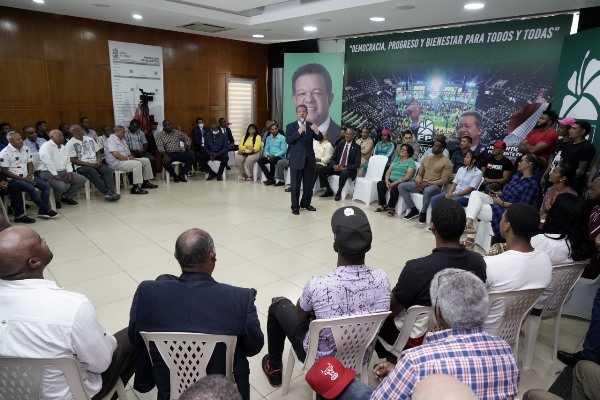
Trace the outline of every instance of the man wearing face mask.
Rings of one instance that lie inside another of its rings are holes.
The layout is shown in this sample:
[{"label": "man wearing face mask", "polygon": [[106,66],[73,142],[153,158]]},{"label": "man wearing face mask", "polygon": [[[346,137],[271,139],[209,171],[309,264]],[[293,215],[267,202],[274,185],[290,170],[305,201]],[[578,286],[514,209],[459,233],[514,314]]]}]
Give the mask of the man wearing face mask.
[{"label": "man wearing face mask", "polygon": [[[210,125],[211,132],[204,137],[204,151],[208,158],[201,167],[205,168],[209,175],[206,180],[211,180],[216,177],[218,181],[222,181],[222,175],[227,165],[228,161],[229,142],[226,136],[220,131],[218,126],[215,122]],[[208,161],[220,161],[220,163],[217,173],[208,165]],[[205,155],[203,159],[207,159]]]},{"label": "man wearing face mask", "polygon": [[193,139],[196,157],[197,162],[202,172],[209,172],[205,167],[205,165],[208,161],[210,159],[208,155],[204,150],[204,136],[211,133],[210,128],[204,124],[202,116],[196,119],[196,125],[192,131],[191,135]]}]

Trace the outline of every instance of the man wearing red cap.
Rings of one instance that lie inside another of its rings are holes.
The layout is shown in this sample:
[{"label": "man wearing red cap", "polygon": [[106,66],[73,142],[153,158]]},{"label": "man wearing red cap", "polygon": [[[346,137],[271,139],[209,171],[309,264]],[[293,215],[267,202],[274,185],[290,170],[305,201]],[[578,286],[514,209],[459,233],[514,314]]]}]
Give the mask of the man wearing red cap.
[{"label": "man wearing red cap", "polygon": [[500,190],[510,179],[512,174],[513,166],[512,162],[504,156],[504,152],[506,149],[506,144],[502,140],[498,140],[493,145],[491,154],[482,167],[483,183],[479,190],[485,191],[488,185],[493,184],[498,185]]}]

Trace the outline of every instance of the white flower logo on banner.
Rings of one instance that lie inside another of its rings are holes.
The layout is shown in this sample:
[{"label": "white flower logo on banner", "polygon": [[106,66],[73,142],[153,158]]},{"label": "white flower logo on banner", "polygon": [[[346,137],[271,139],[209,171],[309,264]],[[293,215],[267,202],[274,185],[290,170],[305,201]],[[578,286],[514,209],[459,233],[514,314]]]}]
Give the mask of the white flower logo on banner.
[{"label": "white flower logo on banner", "polygon": [[561,109],[559,115],[575,118],[594,120],[598,120],[598,111],[600,108],[600,61],[594,58],[588,59],[590,55],[590,51],[588,50],[583,60],[579,71],[574,71],[566,86],[571,93],[564,97]]}]

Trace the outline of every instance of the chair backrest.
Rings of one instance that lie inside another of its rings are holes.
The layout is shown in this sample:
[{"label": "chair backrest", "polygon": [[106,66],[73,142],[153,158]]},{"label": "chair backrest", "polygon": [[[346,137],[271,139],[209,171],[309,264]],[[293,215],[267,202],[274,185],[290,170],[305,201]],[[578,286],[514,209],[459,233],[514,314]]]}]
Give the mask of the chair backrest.
[{"label": "chair backrest", "polygon": [[226,376],[231,379],[233,367],[233,357],[237,341],[237,336],[196,333],[172,332],[140,332],[150,355],[150,342],[154,342],[163,360],[170,370],[170,396],[172,400],[176,400],[188,387],[206,375],[206,367],[217,343],[223,343],[227,346],[226,357]]},{"label": "chair backrest", "polygon": [[398,357],[402,351],[403,351],[410,337],[411,332],[418,318],[426,315],[428,318],[428,325],[430,329],[437,325],[435,321],[434,313],[432,307],[415,305],[408,308],[404,319],[403,326],[395,343],[391,352]]},{"label": "chair backrest", "polygon": [[89,396],[85,390],[81,377],[79,367],[79,362],[73,357],[67,357],[51,359],[9,358],[0,357],[0,398],[4,398],[4,400],[12,400],[16,399],[25,400],[39,400],[42,396],[42,379],[45,367],[53,367],[62,370],[73,398],[79,400],[89,400]]},{"label": "chair backrest", "polygon": [[368,168],[365,177],[367,179],[380,181],[385,169],[388,159],[385,155],[375,155],[370,157],[368,163]]},{"label": "chair backrest", "polygon": [[364,358],[367,348],[371,346],[380,328],[384,321],[391,312],[384,312],[337,318],[313,320],[310,324],[309,331],[310,340],[306,358],[305,357],[304,369],[308,370],[315,361],[318,348],[319,335],[320,331],[327,328],[331,329],[336,347],[336,352],[335,357],[341,361],[345,367],[354,369],[359,374],[361,374]]},{"label": "chair backrest", "polygon": [[576,262],[569,264],[559,265],[553,267],[553,276],[551,284],[552,289],[552,293],[545,305],[541,317],[544,318],[551,318],[560,314],[567,295],[568,295],[575,285],[582,274],[584,269],[588,262],[587,260],[580,262]]},{"label": "chair backrest", "polygon": [[490,307],[495,303],[501,300],[504,300],[504,314],[496,335],[510,344],[516,343],[522,323],[528,314],[544,289],[540,288],[538,289],[533,289],[496,293],[489,293],[489,301]]}]

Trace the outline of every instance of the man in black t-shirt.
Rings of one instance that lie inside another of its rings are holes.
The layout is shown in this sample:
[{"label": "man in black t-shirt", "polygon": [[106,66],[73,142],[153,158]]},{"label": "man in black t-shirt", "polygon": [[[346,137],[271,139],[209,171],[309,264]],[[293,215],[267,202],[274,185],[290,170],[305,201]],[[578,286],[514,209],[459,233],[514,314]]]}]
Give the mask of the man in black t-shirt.
[{"label": "man in black t-shirt", "polygon": [[595,156],[596,150],[592,144],[586,138],[591,130],[591,125],[588,121],[582,120],[576,120],[569,131],[569,135],[572,142],[563,149],[561,164],[567,164],[576,169],[575,190],[582,195],[586,182],[586,174],[591,162]]},{"label": "man in black t-shirt", "polygon": [[[403,316],[398,314],[414,305],[431,306],[429,288],[434,275],[445,268],[457,268],[473,272],[484,282],[486,281],[486,264],[480,254],[466,250],[459,242],[466,223],[466,217],[463,207],[458,203],[449,199],[440,199],[432,210],[430,228],[436,239],[436,246],[430,255],[417,259],[407,261],[391,294],[390,306],[391,314],[385,322],[380,331],[379,336],[392,346],[399,334],[398,325],[403,324]],[[378,342],[376,346],[377,355],[382,358],[389,358],[389,361],[395,361],[390,353]],[[424,332],[419,336],[411,335],[407,346],[414,347],[422,343]]]},{"label": "man in black t-shirt", "polygon": [[481,168],[483,176],[483,182],[480,187],[480,191],[485,191],[488,185],[493,184],[500,185],[500,189],[508,182],[512,174],[513,166],[512,162],[503,155],[506,149],[506,144],[502,140],[498,140],[493,145],[491,155],[486,159]]},{"label": "man in black t-shirt", "polygon": [[556,130],[558,135],[558,140],[555,141],[554,145],[549,157],[546,170],[542,177],[541,184],[546,190],[545,184],[549,187],[551,184],[546,180],[549,174],[561,161],[562,157],[562,153],[568,143],[572,142],[569,133],[570,129],[575,122],[574,118],[567,117],[557,121],[558,123]]}]

